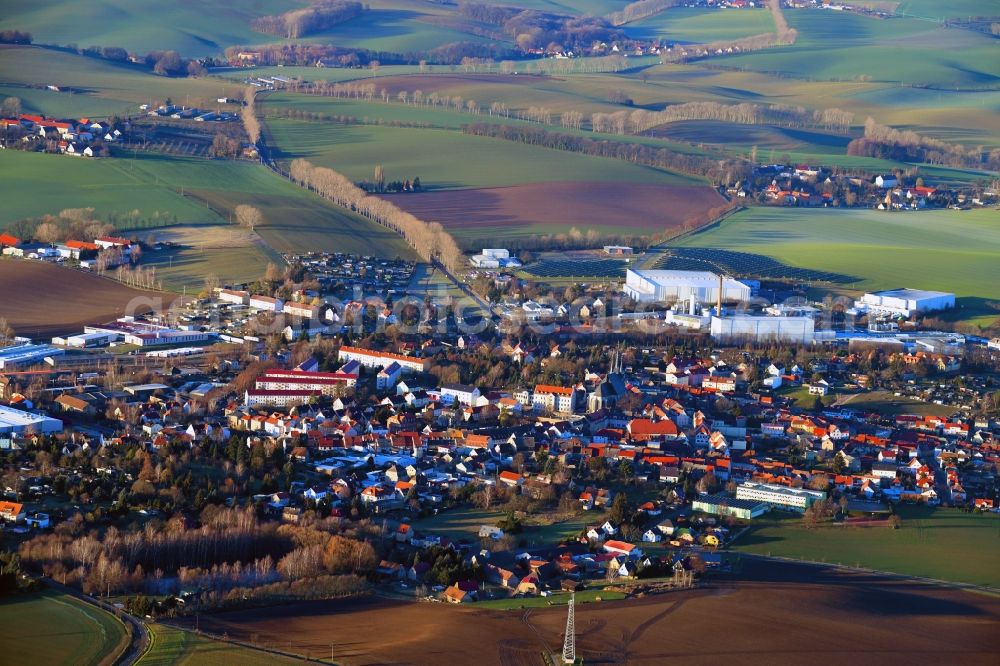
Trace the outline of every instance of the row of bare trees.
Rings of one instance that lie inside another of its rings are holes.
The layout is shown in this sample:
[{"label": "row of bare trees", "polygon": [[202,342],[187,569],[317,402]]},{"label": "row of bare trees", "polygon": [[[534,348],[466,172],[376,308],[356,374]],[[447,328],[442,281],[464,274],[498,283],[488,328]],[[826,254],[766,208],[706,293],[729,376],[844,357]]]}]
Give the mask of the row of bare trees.
[{"label": "row of bare trees", "polygon": [[426,261],[436,260],[453,271],[459,270],[464,264],[462,252],[452,236],[438,222],[427,222],[400,208],[390,201],[371,195],[343,175],[329,168],[315,166],[303,158],[292,161],[289,174],[291,179],[339,205],[349,209],[400,234],[413,249]]},{"label": "row of bare trees", "polygon": [[250,143],[256,145],[260,137],[260,124],[256,115],[255,102],[255,88],[251,86],[247,86],[244,93],[244,99],[245,103],[241,110],[241,119],[249,139]]},{"label": "row of bare trees", "polygon": [[507,140],[555,149],[623,160],[640,164],[704,176],[720,184],[727,184],[749,176],[751,166],[744,160],[721,160],[711,156],[682,153],[666,148],[619,141],[604,140],[549,131],[541,127],[526,125],[513,126],[484,123],[463,125],[463,133]]},{"label": "row of bare trees", "polygon": [[915,162],[925,162],[950,166],[996,170],[1000,169],[1000,148],[987,153],[983,146],[966,147],[959,144],[953,144],[921,135],[911,130],[899,130],[878,123],[869,116],[864,123],[864,136],[850,142],[847,153],[851,155],[877,157]]},{"label": "row of bare trees", "polygon": [[781,0],[767,0],[767,5],[772,15],[773,20],[775,24],[775,32],[778,38],[779,43],[784,44],[794,44],[797,37],[797,31],[790,27],[783,13],[781,5]]},{"label": "row of bare trees", "polygon": [[[818,127],[847,132],[854,119],[854,114],[838,108],[809,110],[801,106],[755,104],[751,103],[725,104],[714,102],[690,102],[670,106],[658,112],[641,109],[611,113],[594,113],[591,117],[591,128],[596,132],[623,134],[644,132],[662,124],[684,120],[717,120],[745,124],[770,124],[792,127]],[[548,107],[532,106],[522,110],[512,110],[503,102],[492,102],[488,108],[490,117],[513,117],[543,124],[552,124],[555,118],[562,127],[579,129],[583,127],[584,115],[578,111],[568,111],[558,114]],[[392,98],[384,87],[376,97],[377,86],[372,82],[334,83],[321,82],[296,89],[326,96],[372,100],[379,99],[388,103]],[[426,95],[419,89],[412,93],[400,90],[394,97],[403,104],[450,107],[458,111],[466,111],[475,115],[481,112],[480,106],[473,100],[464,101],[460,96],[441,96],[436,93]]]},{"label": "row of bare trees", "polygon": [[[149,289],[158,289],[162,288],[162,282],[158,280],[156,266],[142,267],[131,267],[124,265],[119,265],[114,274],[115,279],[128,286],[136,288]],[[102,259],[103,253],[100,253],[95,263],[95,269],[99,274],[103,274],[109,266],[106,262],[102,267]]]},{"label": "row of bare trees", "polygon": [[623,134],[628,133],[642,133],[664,124],[686,120],[715,120],[743,124],[765,124],[792,127],[819,127],[846,132],[854,121],[854,114],[838,108],[810,110],[801,106],[752,104],[754,103],[725,104],[714,102],[691,102],[671,105],[660,111],[650,111],[642,109],[612,113],[594,113],[591,118],[593,131]]}]

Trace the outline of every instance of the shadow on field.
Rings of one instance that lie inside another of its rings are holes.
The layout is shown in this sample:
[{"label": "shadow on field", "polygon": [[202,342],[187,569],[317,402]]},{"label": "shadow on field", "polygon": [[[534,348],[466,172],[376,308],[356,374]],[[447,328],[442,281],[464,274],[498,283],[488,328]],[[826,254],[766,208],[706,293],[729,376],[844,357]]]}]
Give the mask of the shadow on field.
[{"label": "shadow on field", "polygon": [[874,595],[870,590],[860,589],[852,589],[850,594],[845,597],[844,604],[871,613],[888,616],[978,616],[986,614],[982,609],[970,604],[939,596],[929,596],[925,594],[881,588]]}]

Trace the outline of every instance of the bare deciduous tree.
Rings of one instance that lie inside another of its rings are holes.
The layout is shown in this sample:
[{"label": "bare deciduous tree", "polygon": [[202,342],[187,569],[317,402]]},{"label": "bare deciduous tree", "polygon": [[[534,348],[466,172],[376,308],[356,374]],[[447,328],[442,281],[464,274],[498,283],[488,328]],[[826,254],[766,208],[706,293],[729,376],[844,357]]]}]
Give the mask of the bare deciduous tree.
[{"label": "bare deciduous tree", "polygon": [[234,210],[237,222],[241,226],[253,232],[256,228],[263,220],[263,216],[258,208],[245,204],[239,204]]}]

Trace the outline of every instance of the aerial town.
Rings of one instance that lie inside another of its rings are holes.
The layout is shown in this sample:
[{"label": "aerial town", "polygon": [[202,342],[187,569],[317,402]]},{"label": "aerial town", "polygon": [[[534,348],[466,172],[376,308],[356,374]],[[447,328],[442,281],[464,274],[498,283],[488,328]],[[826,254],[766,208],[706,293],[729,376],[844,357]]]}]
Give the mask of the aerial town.
[{"label": "aerial town", "polygon": [[994,664],[1000,643],[1000,326],[1000,10],[973,0],[954,10],[926,0],[840,4],[816,0],[588,0],[587,4],[314,0],[143,9],[142,24],[104,0],[87,12],[59,0],[47,12],[15,7],[0,20],[0,455],[0,637],[4,663],[142,664],[705,664],[825,664],[867,658],[890,664]]}]

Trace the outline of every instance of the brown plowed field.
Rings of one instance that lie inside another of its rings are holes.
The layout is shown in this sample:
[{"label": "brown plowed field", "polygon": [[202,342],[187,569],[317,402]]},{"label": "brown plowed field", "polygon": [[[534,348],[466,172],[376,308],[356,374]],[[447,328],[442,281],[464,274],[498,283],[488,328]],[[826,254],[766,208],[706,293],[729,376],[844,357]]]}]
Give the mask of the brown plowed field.
[{"label": "brown plowed field", "polygon": [[[124,314],[133,299],[142,298],[169,304],[173,299],[173,295],[132,289],[117,282],[84,272],[37,261],[2,258],[0,262],[0,317],[5,317],[18,335],[40,338],[70,333],[80,333],[85,324],[106,322]],[[152,305],[148,300],[144,300],[136,312],[147,312]]]},{"label": "brown plowed field", "polygon": [[711,221],[710,211],[724,206],[726,202],[715,190],[706,186],[627,184],[592,182],[552,182],[507,187],[435,191],[416,194],[386,195],[388,199],[421,218],[439,222],[460,239],[464,232],[474,238],[495,228],[507,235],[520,230],[524,235],[564,233],[574,226],[582,232],[594,227],[605,234],[650,234],[683,227],[687,223],[693,227]]},{"label": "brown plowed field", "polygon": [[[793,565],[748,561],[741,575],[730,579],[715,578],[706,588],[624,601],[580,605],[577,609],[577,649],[587,664],[750,664],[754,665],[875,663],[911,666],[916,663],[957,664],[994,664],[1000,645],[1000,597],[894,579]],[[499,664],[506,665],[539,664],[541,651],[560,648],[566,607],[497,611],[437,604],[396,602],[374,599],[309,603],[200,617],[201,630],[247,640],[255,634],[258,641],[325,658],[349,665],[400,664]]]}]

